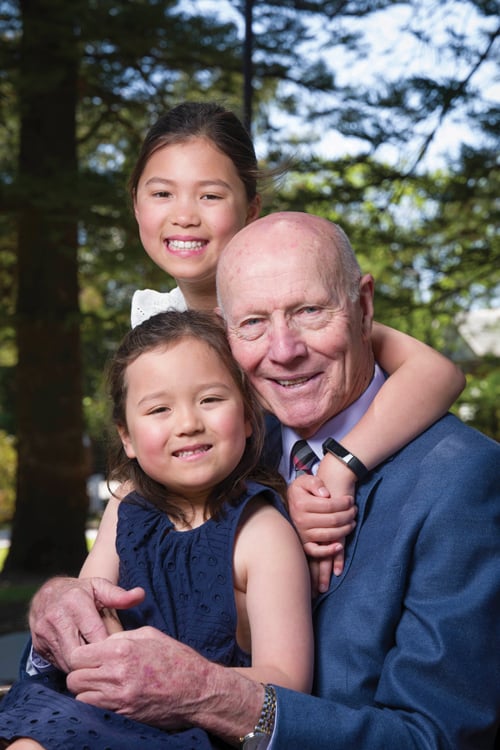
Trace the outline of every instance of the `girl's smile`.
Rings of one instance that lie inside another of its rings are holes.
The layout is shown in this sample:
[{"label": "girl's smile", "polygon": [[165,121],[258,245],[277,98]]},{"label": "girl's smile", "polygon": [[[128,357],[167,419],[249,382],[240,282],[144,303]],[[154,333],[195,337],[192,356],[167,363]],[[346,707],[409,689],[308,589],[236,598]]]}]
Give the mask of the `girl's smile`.
[{"label": "girl's smile", "polygon": [[165,246],[168,252],[180,257],[190,257],[194,255],[199,255],[204,250],[208,243],[204,240],[190,239],[187,238],[183,239],[167,238],[165,241]]},{"label": "girl's smile", "polygon": [[196,459],[203,456],[211,449],[211,445],[203,444],[205,445],[198,445],[186,447],[173,451],[173,456],[178,458],[187,460]]},{"label": "girl's smile", "polygon": [[170,345],[158,347],[140,354],[126,369],[126,428],[120,428],[120,434],[127,457],[136,459],[146,473],[173,493],[184,498],[191,504],[203,507],[212,489],[235,469],[242,457],[251,428],[245,417],[242,397],[231,376],[214,350],[203,341],[188,336]]},{"label": "girl's smile", "polygon": [[220,253],[234,234],[258,215],[260,204],[257,198],[249,203],[244,185],[233,162],[208,139],[203,137],[195,137],[186,141],[165,146],[154,152],[149,159],[139,181],[135,198],[135,213],[142,242],[147,253],[158,266],[174,277],[188,301],[191,293],[210,284],[215,295],[215,272]]}]

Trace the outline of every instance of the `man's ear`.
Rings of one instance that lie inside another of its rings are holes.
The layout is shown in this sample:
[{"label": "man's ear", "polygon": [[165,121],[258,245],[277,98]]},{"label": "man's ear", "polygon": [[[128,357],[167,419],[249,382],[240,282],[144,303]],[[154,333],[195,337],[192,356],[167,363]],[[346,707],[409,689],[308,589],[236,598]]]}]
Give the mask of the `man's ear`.
[{"label": "man's ear", "polygon": [[129,434],[126,428],[122,426],[118,426],[117,428],[126,456],[131,459],[136,458],[136,454]]},{"label": "man's ear", "polygon": [[370,274],[366,274],[361,277],[360,283],[359,300],[361,311],[361,325],[363,337],[368,340],[371,336],[372,325],[374,316],[374,279]]}]

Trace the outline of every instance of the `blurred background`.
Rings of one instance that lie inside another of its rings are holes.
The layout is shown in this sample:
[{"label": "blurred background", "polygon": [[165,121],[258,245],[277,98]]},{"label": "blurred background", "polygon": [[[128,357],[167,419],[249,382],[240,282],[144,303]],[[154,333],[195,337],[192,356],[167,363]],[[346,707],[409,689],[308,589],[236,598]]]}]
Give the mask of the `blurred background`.
[{"label": "blurred background", "polygon": [[284,177],[264,192],[264,212],[287,209],[315,212],[344,226],[364,270],[376,276],[376,319],[417,336],[452,357],[467,373],[468,386],[453,409],[466,421],[497,440],[500,436],[500,360],[499,133],[500,107],[498,3],[488,0],[318,1],[166,0],[8,0],[0,3],[0,522],[4,540],[0,555],[5,583],[78,571],[87,549],[86,531],[98,518],[106,499],[105,462],[108,415],[101,376],[107,359],[128,327],[131,295],[137,287],[167,290],[172,282],[154,266],[141,248],[125,185],[146,130],[164,111],[182,101],[215,99],[234,110],[251,130],[262,166],[289,165]]}]

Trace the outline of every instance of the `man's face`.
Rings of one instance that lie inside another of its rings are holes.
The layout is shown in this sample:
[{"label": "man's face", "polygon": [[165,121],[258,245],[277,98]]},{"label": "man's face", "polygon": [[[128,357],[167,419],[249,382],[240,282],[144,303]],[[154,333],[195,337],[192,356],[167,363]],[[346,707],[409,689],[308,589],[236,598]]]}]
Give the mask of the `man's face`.
[{"label": "man's face", "polygon": [[305,439],[314,434],[322,424],[356,400],[366,388],[373,374],[373,359],[370,342],[373,285],[371,277],[365,276],[360,281],[361,295],[357,302],[350,301],[346,295],[336,293],[335,274],[335,254],[330,245],[325,247],[325,238],[308,230],[278,224],[248,233],[244,242],[231,248],[219,280],[219,291],[233,354],[246,372],[259,394],[264,407],[274,413],[282,423],[293,428]]}]

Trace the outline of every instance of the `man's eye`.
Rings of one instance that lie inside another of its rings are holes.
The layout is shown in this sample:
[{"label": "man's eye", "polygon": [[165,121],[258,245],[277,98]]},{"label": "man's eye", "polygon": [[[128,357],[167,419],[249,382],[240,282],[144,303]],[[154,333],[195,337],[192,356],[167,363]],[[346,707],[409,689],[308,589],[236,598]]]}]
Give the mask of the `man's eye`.
[{"label": "man's eye", "polygon": [[293,325],[294,324],[299,327],[316,329],[327,325],[331,319],[333,311],[329,308],[319,306],[309,305],[310,306],[305,306],[295,311],[292,316]]},{"label": "man's eye", "polygon": [[261,336],[265,332],[266,326],[266,320],[256,317],[254,318],[249,318],[241,322],[235,331],[235,334],[239,337],[248,340],[253,340]]},{"label": "man's eye", "polygon": [[308,315],[318,313],[322,311],[323,309],[317,306],[311,306],[306,306],[302,308],[298,311],[298,314],[304,314]]},{"label": "man's eye", "polygon": [[259,324],[263,322],[262,319],[258,318],[251,318],[242,322],[241,325],[243,327],[254,327]]}]

